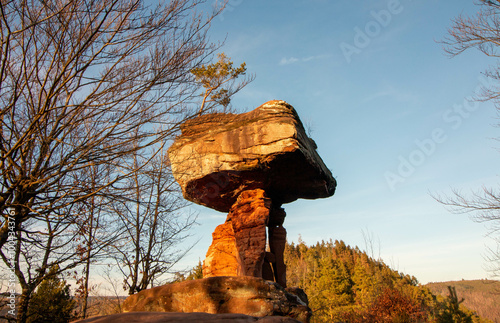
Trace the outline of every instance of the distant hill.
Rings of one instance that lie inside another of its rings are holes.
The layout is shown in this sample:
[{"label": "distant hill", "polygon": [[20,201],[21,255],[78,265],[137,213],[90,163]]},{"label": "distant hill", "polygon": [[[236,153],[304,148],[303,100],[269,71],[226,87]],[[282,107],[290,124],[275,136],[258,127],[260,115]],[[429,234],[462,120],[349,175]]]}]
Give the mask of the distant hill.
[{"label": "distant hill", "polygon": [[452,286],[455,287],[458,297],[464,299],[463,304],[468,308],[476,312],[480,316],[491,320],[496,323],[500,323],[500,281],[492,280],[464,280],[460,281],[450,281],[446,282],[430,283],[426,285],[433,293],[444,296],[448,295],[448,286]]},{"label": "distant hill", "polygon": [[[357,247],[349,247],[343,241],[320,241],[314,245],[307,245],[302,242],[287,244],[285,248],[285,260],[287,267],[287,282],[289,286],[297,286],[304,289],[308,296],[310,306],[313,311],[312,323],[335,322],[364,323],[397,322],[421,322],[444,323],[454,322],[471,323],[483,323],[491,321],[477,315],[465,305],[460,303],[461,297],[473,299],[472,295],[465,294],[459,288],[448,290],[446,282],[443,286],[443,296],[433,292],[426,286],[422,286],[415,277],[393,270],[380,259],[373,259]],[[482,303],[500,304],[492,298],[490,294],[486,293],[479,298]],[[489,287],[482,286],[475,289],[484,290]],[[474,307],[478,313],[478,307]]]}]

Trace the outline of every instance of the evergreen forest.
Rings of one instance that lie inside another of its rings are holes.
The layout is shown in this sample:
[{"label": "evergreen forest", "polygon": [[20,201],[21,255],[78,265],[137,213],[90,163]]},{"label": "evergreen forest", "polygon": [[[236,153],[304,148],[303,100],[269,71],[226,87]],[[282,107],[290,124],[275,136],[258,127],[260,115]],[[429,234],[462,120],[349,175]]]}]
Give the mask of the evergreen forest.
[{"label": "evergreen forest", "polygon": [[450,286],[447,297],[435,295],[426,287],[421,285],[415,277],[393,270],[381,260],[370,257],[357,247],[351,247],[342,241],[322,241],[310,246],[299,240],[299,243],[287,244],[285,251],[285,259],[287,267],[287,286],[297,286],[304,289],[309,299],[309,305],[313,311],[312,322],[348,322],[352,323],[373,322],[492,322],[481,318],[461,304],[463,300],[457,294],[454,288]]}]

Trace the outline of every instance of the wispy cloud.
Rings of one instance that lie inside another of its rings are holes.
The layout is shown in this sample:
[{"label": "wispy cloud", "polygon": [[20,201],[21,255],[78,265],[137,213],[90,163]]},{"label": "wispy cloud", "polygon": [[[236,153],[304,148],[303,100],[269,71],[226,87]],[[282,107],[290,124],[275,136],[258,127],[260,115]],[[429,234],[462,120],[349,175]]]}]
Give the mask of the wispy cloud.
[{"label": "wispy cloud", "polygon": [[324,54],[320,55],[310,56],[302,59],[302,61],[306,62],[308,61],[320,59],[323,59],[331,57],[331,55]]},{"label": "wispy cloud", "polygon": [[299,62],[308,62],[314,60],[327,58],[331,56],[332,55],[328,55],[324,54],[322,55],[318,55],[310,56],[303,58],[289,57],[291,58],[284,57],[280,60],[279,65],[284,65],[293,64]]},{"label": "wispy cloud", "polygon": [[286,65],[295,63],[299,61],[299,59],[294,57],[290,57],[290,58],[283,57],[280,62],[279,65]]},{"label": "wispy cloud", "polygon": [[369,102],[380,98],[389,97],[397,101],[403,102],[414,101],[418,99],[414,94],[395,87],[391,85],[385,85],[377,91],[370,94],[362,100],[365,102]]}]

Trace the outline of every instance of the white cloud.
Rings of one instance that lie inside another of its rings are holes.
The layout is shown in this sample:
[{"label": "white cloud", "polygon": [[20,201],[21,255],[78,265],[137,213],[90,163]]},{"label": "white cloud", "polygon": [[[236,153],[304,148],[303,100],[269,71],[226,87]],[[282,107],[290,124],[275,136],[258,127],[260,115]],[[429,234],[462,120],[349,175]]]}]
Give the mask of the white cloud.
[{"label": "white cloud", "polygon": [[322,59],[330,57],[332,55],[328,55],[322,54],[323,55],[318,55],[310,56],[303,58],[290,57],[290,58],[283,57],[280,62],[279,65],[286,65],[296,63],[300,61],[303,62],[307,62],[313,60]]},{"label": "white cloud", "polygon": [[415,102],[418,98],[414,94],[391,85],[385,85],[377,91],[373,92],[363,99],[363,102],[369,102],[380,98],[384,98],[389,97],[399,102]]},{"label": "white cloud", "polygon": [[279,65],[286,65],[295,63],[299,61],[300,60],[294,57],[290,57],[290,58],[283,57],[280,62]]},{"label": "white cloud", "polygon": [[306,58],[303,58],[302,61],[306,62],[308,61],[320,59],[328,58],[332,55],[328,55],[322,54],[324,55],[320,55],[310,56]]}]

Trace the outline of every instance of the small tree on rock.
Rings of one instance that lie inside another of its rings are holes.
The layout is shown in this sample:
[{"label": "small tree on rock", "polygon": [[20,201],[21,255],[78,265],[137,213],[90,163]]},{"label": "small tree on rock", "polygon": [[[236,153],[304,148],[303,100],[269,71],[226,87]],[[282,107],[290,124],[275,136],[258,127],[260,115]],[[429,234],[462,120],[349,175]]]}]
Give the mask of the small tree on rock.
[{"label": "small tree on rock", "polygon": [[233,67],[233,63],[223,52],[217,55],[219,59],[217,62],[194,68],[191,72],[195,77],[197,82],[199,82],[205,89],[199,112],[200,116],[203,112],[208,111],[215,105],[220,105],[226,108],[229,106],[231,97],[254,79],[253,75],[238,84],[235,80],[240,76],[246,74],[246,64],[242,63],[239,67]]}]

